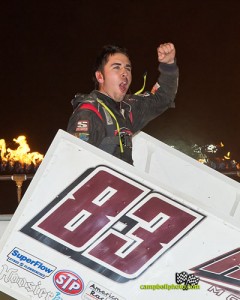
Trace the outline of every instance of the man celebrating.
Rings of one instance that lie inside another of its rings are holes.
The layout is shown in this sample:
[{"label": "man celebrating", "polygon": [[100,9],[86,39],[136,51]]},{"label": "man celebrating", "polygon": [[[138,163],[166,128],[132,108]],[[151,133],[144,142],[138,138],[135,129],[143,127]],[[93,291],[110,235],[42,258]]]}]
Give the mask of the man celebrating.
[{"label": "man celebrating", "polygon": [[175,46],[171,43],[166,43],[160,45],[157,49],[160,75],[156,84],[150,93],[138,94],[131,95],[127,93],[132,80],[131,65],[130,59],[126,49],[112,45],[105,46],[100,54],[97,58],[95,68],[95,79],[96,89],[87,95],[78,94],[72,101],[74,111],[69,121],[67,131],[79,138],[133,165],[132,154],[132,135],[143,128],[153,119],[160,115],[170,107],[174,107],[174,100],[176,95],[178,82],[178,68],[175,61]]}]

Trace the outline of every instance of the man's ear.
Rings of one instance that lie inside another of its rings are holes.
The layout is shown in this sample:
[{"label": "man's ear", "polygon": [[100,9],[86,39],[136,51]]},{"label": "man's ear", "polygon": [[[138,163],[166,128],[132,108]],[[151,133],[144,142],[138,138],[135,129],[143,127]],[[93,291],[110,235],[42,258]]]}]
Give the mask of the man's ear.
[{"label": "man's ear", "polygon": [[95,74],[96,78],[99,83],[103,83],[104,81],[103,75],[100,71],[96,71]]}]

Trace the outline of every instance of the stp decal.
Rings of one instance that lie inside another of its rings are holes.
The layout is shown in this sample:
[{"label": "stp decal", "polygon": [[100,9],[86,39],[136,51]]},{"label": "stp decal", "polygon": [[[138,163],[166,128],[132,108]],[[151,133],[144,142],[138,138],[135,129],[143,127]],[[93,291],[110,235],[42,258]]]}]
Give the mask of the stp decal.
[{"label": "stp decal", "polygon": [[124,282],[137,277],[143,272],[166,251],[202,220],[203,216],[193,210],[186,207],[159,193],[151,191],[151,189],[107,167],[100,166],[95,169],[90,169],[69,186],[36,216],[23,227],[21,231],[43,243],[70,257],[74,260],[118,282]]},{"label": "stp decal", "polygon": [[81,278],[76,273],[66,270],[63,270],[56,272],[53,277],[53,281],[57,289],[64,293],[64,294],[71,295],[76,295],[80,294],[83,290],[84,288],[84,284]]}]

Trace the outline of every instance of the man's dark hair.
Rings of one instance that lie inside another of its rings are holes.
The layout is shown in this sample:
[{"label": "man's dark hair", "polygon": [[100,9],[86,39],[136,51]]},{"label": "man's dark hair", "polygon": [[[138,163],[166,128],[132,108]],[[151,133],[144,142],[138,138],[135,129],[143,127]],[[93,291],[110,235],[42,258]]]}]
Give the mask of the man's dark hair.
[{"label": "man's dark hair", "polygon": [[99,85],[99,84],[96,78],[95,73],[97,71],[103,72],[104,67],[108,61],[109,60],[109,56],[113,55],[117,53],[120,53],[125,55],[130,59],[128,54],[127,49],[120,46],[112,45],[105,45],[102,49],[102,50],[98,55],[96,59],[93,71],[93,79],[95,84],[95,88],[98,89]]}]

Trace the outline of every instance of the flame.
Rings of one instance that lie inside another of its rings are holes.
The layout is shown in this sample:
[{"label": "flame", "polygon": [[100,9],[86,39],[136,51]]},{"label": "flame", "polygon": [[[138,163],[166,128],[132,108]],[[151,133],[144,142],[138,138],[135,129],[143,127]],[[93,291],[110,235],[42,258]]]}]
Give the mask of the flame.
[{"label": "flame", "polygon": [[17,149],[15,150],[9,149],[11,148],[6,148],[6,144],[4,139],[0,139],[0,154],[1,160],[3,163],[7,163],[7,161],[10,165],[14,165],[15,162],[19,162],[22,165],[29,165],[33,164],[35,166],[39,165],[43,159],[43,155],[37,152],[30,152],[30,148],[28,144],[25,136],[20,136],[17,138],[12,140],[19,145]]},{"label": "flame", "polygon": [[199,146],[195,144],[193,147],[194,151],[198,155],[197,159],[200,163],[205,164],[221,172],[232,171],[236,171],[240,169],[240,163],[233,159],[231,159],[231,152],[227,152],[227,154],[223,154],[224,148],[223,150],[224,145],[222,141],[220,144],[216,145],[211,144],[202,146]]},{"label": "flame", "polygon": [[230,159],[230,152],[228,152],[227,155],[224,155],[224,158],[228,160]]}]

